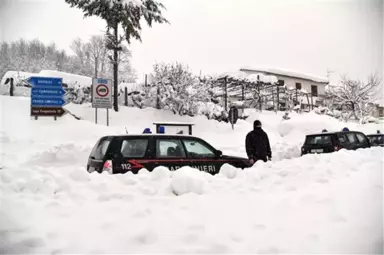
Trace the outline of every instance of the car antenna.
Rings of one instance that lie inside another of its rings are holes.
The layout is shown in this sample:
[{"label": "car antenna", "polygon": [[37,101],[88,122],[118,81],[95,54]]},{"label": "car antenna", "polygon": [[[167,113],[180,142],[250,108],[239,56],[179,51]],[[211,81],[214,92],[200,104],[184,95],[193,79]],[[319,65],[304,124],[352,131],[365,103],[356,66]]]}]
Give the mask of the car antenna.
[{"label": "car antenna", "polygon": [[127,135],[128,133],[128,131],[126,127],[125,126],[125,131]]}]

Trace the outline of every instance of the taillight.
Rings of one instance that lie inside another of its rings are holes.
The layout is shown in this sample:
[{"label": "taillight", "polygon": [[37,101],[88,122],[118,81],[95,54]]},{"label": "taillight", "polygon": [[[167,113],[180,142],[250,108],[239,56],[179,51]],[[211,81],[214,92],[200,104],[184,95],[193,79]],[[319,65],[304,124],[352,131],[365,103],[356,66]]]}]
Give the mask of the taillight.
[{"label": "taillight", "polygon": [[113,167],[112,160],[109,160],[105,161],[105,162],[103,166],[102,172],[106,171],[107,172],[110,174],[113,174]]}]

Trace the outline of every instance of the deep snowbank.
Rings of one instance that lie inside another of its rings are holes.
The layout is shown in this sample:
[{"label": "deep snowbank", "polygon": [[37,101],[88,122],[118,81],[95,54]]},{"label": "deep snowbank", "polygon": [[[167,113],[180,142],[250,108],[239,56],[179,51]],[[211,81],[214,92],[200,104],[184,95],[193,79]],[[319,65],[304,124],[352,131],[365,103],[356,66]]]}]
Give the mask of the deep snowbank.
[{"label": "deep snowbank", "polygon": [[[383,195],[382,174],[384,150],[380,148],[352,151],[343,150],[333,154],[313,155],[290,159],[284,159],[289,146],[295,147],[302,135],[319,128],[319,124],[339,128],[334,121],[316,116],[293,116],[291,120],[284,123],[272,113],[263,113],[260,117],[271,138],[276,160],[279,150],[283,154],[277,162],[257,163],[254,167],[244,171],[225,165],[216,177],[187,167],[172,172],[161,166],[151,173],[144,170],[135,175],[88,174],[85,169],[87,157],[97,138],[104,134],[125,133],[124,126],[131,130],[139,132],[153,121],[161,119],[187,121],[188,117],[181,117],[151,109],[144,110],[123,108],[119,114],[112,113],[111,126],[95,125],[90,121],[76,120],[68,115],[56,121],[49,119],[31,120],[29,116],[29,99],[0,97],[1,108],[0,117],[3,121],[0,126],[0,241],[0,253],[38,254],[99,253],[336,253],[383,253]],[[206,139],[225,152],[236,152],[242,154],[244,136],[252,124],[241,120],[233,132],[229,125],[206,120],[198,117],[189,119],[196,123],[196,134]],[[93,110],[83,106],[69,106],[77,110],[76,114],[92,119]]]},{"label": "deep snowbank", "polygon": [[154,174],[144,171],[137,175],[128,175],[87,174],[82,166],[68,162],[67,166],[43,166],[24,164],[14,168],[6,168],[0,171],[0,187],[2,198],[0,230],[4,244],[2,248],[2,253],[136,253],[150,252],[173,253],[226,253],[230,252],[265,253],[361,253],[382,252],[382,207],[383,203],[382,184],[382,148],[354,151],[343,151],[327,155],[311,155],[296,159],[257,164],[254,168],[243,171],[235,169],[228,175],[228,169],[216,176],[185,167],[172,173],[164,168],[155,169]]}]

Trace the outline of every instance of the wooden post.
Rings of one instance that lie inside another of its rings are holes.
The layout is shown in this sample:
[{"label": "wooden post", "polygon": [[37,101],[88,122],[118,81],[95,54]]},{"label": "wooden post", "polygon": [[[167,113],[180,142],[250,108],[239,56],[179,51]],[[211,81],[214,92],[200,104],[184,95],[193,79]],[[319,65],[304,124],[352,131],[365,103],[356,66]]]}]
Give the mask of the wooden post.
[{"label": "wooden post", "polygon": [[245,88],[244,89],[245,86],[243,82],[242,84],[242,102],[243,100],[242,107],[242,114],[244,114],[244,109],[245,95],[245,90],[244,92]]},{"label": "wooden post", "polygon": [[128,96],[127,87],[125,87],[124,92],[125,106],[128,106]]},{"label": "wooden post", "polygon": [[227,77],[224,78],[224,82],[225,96],[224,94],[225,98],[225,103],[224,101],[225,111],[229,110],[228,109],[227,105],[228,103],[227,85]]},{"label": "wooden post", "polygon": [[311,105],[312,111],[314,109],[313,102],[313,96],[311,92]]},{"label": "wooden post", "polygon": [[160,109],[160,90],[159,83],[157,83],[157,95],[156,108],[159,109]]},{"label": "wooden post", "polygon": [[147,87],[147,74],[145,74],[145,87]]},{"label": "wooden post", "polygon": [[272,96],[273,108],[276,114],[277,114],[277,109],[275,105],[275,101],[273,87],[272,90]]},{"label": "wooden post", "polygon": [[13,78],[10,78],[10,91],[9,89],[10,96],[14,96],[14,82]]},{"label": "wooden post", "polygon": [[281,110],[280,109],[279,100],[279,85],[277,85],[277,111]]},{"label": "wooden post", "polygon": [[260,88],[260,83],[258,80],[257,83],[258,96],[259,110],[262,111],[261,97]]}]

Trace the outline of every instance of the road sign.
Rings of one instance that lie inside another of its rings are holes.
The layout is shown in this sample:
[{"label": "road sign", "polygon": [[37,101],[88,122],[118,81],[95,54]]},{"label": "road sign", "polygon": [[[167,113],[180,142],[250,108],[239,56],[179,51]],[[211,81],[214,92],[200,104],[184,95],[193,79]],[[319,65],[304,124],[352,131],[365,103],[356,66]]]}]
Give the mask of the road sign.
[{"label": "road sign", "polygon": [[112,92],[111,79],[103,79],[95,78],[93,79],[92,88],[92,107],[95,108],[112,108]]},{"label": "road sign", "polygon": [[46,107],[31,107],[31,116],[47,116],[60,117],[66,114],[67,112],[66,110],[62,108]]},{"label": "road sign", "polygon": [[57,88],[55,87],[51,88],[47,88],[33,87],[31,90],[31,95],[34,97],[44,97],[48,96],[52,98],[52,97],[56,97],[60,98],[65,95],[66,91],[62,88]]},{"label": "road sign", "polygon": [[61,107],[67,104],[66,100],[63,98],[65,95],[65,91],[62,87],[62,78],[50,77],[31,77],[26,81],[32,86],[31,91],[31,116],[35,116],[37,120],[37,116],[51,116],[56,117],[54,118],[63,116],[67,111]]},{"label": "road sign", "polygon": [[38,87],[36,86],[43,87],[56,87],[61,88],[62,86],[62,78],[46,77],[38,77],[34,76],[29,78],[28,78],[27,82],[33,87]]},{"label": "road sign", "polygon": [[31,106],[38,106],[55,107],[61,107],[67,104],[67,103],[64,99],[60,98],[50,98],[52,97],[46,98],[32,98],[31,101]]}]

